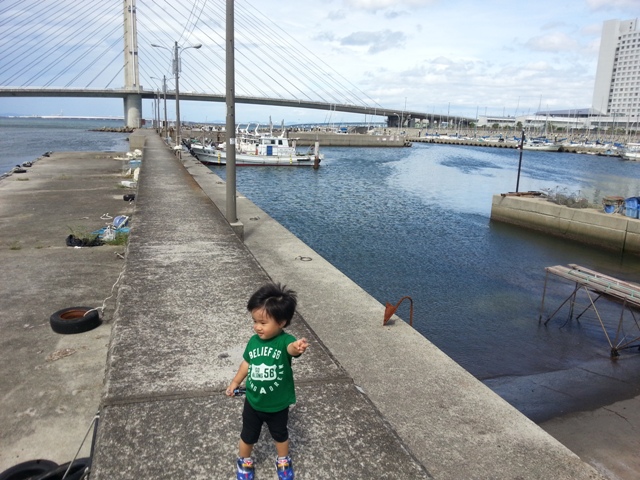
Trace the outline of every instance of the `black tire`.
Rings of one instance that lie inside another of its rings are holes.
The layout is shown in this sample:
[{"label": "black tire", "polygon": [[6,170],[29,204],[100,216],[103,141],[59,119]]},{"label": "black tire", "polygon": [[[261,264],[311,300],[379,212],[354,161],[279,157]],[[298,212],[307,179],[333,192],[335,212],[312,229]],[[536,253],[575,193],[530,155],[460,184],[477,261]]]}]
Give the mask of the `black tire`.
[{"label": "black tire", "polygon": [[56,468],[39,476],[34,477],[32,480],[61,480],[68,468],[69,472],[64,479],[67,480],[80,480],[84,478],[86,470],[91,466],[91,459],[87,457],[88,458],[80,458],[75,460],[72,464],[71,468],[69,469],[70,462],[60,465]]},{"label": "black tire", "polygon": [[124,195],[123,196],[123,200],[126,201],[131,201],[135,200],[135,194],[126,194]]},{"label": "black tire", "polygon": [[96,328],[101,324],[100,317],[98,311],[89,307],[72,307],[60,310],[52,314],[50,318],[50,324],[53,331],[60,334],[74,334],[86,332]]},{"label": "black tire", "polygon": [[35,476],[44,474],[58,467],[58,464],[52,461],[40,459],[27,461],[16,465],[0,473],[0,480],[25,480],[33,478]]}]

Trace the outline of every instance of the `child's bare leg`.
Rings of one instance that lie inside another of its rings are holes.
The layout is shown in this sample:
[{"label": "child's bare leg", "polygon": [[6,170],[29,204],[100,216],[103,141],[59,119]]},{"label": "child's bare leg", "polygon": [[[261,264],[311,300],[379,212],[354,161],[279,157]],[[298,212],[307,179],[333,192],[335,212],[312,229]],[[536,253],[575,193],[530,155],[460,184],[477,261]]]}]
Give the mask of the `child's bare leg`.
[{"label": "child's bare leg", "polygon": [[240,440],[239,445],[239,452],[238,456],[242,458],[247,458],[251,456],[253,448],[253,446],[254,445],[245,443],[243,440]]},{"label": "child's bare leg", "polygon": [[278,457],[285,457],[289,455],[289,440],[284,441],[286,442],[275,442],[276,449]]}]

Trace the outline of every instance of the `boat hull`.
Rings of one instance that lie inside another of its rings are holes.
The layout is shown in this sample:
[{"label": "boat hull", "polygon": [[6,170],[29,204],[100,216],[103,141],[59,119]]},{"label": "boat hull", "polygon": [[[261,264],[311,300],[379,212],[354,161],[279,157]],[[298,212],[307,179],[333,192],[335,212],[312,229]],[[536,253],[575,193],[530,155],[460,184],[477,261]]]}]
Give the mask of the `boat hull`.
[{"label": "boat hull", "polygon": [[[313,167],[316,162],[313,155],[268,156],[241,154],[236,154],[236,166],[287,166],[298,167],[309,166]],[[206,165],[226,165],[226,152],[220,151],[213,154],[205,153],[196,153],[195,156],[200,162]]]},{"label": "boat hull", "polygon": [[543,151],[545,151],[558,152],[560,148],[560,145],[556,145],[552,144],[548,145],[542,144],[529,144],[531,145],[524,144],[523,147],[524,150]]}]

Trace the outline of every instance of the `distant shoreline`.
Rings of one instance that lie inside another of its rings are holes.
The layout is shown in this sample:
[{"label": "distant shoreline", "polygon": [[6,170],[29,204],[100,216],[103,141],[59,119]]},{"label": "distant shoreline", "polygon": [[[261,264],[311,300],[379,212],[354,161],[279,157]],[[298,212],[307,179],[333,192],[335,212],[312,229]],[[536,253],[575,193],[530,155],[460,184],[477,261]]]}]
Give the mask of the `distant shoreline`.
[{"label": "distant shoreline", "polygon": [[81,120],[103,120],[124,121],[123,117],[96,116],[78,116],[56,115],[0,115],[0,118],[20,118],[27,119],[31,118],[46,119],[58,119]]}]

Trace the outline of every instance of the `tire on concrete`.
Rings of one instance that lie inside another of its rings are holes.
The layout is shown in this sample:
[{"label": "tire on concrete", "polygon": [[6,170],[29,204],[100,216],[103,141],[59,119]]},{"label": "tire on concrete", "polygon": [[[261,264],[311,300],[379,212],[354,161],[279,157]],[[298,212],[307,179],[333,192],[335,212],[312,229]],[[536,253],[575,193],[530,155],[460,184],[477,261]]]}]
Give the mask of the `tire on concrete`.
[{"label": "tire on concrete", "polygon": [[0,473],[0,480],[25,480],[33,478],[35,476],[44,474],[58,467],[58,464],[52,461],[41,459],[31,460],[15,465]]},{"label": "tire on concrete", "polygon": [[101,322],[98,311],[89,307],[84,307],[78,306],[63,309],[53,313],[50,317],[50,324],[53,331],[60,334],[75,334],[89,331],[99,326]]},{"label": "tire on concrete", "polygon": [[[73,461],[70,470],[69,467],[71,461],[60,465],[54,469],[39,476],[33,477],[32,480],[62,480],[63,476],[65,480],[80,480],[84,478],[87,470],[91,465],[91,459],[87,457],[88,458],[80,458]],[[68,469],[69,473],[64,477]]]}]

